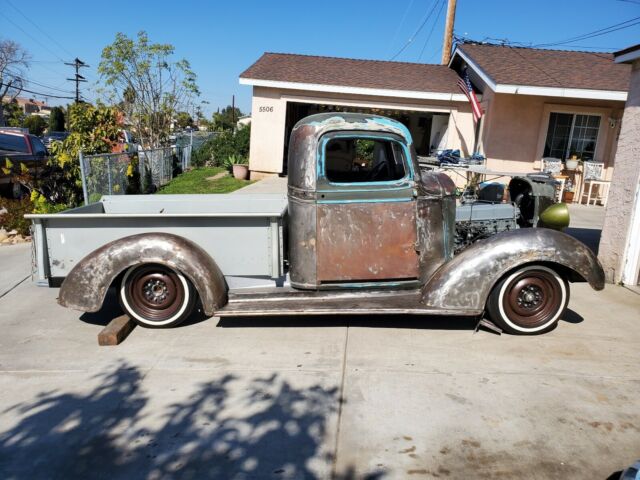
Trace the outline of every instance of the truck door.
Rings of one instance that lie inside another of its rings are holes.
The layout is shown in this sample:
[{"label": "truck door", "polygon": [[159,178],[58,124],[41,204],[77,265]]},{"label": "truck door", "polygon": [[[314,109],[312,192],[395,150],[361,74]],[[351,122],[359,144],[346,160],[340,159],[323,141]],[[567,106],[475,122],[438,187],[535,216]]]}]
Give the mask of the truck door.
[{"label": "truck door", "polygon": [[409,149],[401,137],[387,133],[359,132],[342,132],[324,134],[319,144],[317,172],[317,280],[321,284],[388,282],[414,281],[418,276],[418,254],[416,250],[416,217],[414,171]]}]

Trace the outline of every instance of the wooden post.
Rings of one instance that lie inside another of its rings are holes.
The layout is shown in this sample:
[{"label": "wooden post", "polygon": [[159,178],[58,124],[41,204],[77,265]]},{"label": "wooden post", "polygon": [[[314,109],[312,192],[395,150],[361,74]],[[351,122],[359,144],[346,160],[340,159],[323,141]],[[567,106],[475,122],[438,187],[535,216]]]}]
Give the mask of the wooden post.
[{"label": "wooden post", "polygon": [[453,40],[453,35],[457,0],[448,0],[448,4],[445,28],[444,33],[442,56],[442,61],[440,62],[444,65],[448,65],[451,58],[451,52]]},{"label": "wooden post", "polygon": [[111,320],[98,335],[98,342],[100,346],[113,346],[122,343],[136,326],[135,322],[126,315],[122,315]]}]

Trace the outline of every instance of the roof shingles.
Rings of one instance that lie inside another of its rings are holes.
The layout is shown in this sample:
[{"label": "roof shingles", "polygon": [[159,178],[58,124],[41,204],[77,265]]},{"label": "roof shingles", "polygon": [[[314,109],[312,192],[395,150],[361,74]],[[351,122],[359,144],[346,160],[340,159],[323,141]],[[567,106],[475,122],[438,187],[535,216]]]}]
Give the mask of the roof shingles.
[{"label": "roof shingles", "polygon": [[457,47],[464,53],[497,84],[520,85],[614,91],[628,91],[631,70],[630,65],[614,64],[613,54],[562,50],[548,50],[485,44],[462,44]]},{"label": "roof shingles", "polygon": [[456,84],[457,75],[454,71],[443,65],[425,64],[341,58],[275,53],[266,53],[239,76],[242,78],[274,81],[378,89],[446,93],[460,93]]}]

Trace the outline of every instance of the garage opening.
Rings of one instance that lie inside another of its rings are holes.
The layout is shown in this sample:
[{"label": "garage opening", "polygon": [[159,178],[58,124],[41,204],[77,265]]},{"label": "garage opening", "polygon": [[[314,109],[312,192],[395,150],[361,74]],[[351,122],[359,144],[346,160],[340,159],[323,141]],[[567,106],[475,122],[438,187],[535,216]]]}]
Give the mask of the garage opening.
[{"label": "garage opening", "polygon": [[286,176],[287,170],[287,159],[290,135],[294,125],[304,117],[318,113],[333,112],[347,112],[382,115],[398,121],[405,125],[409,130],[412,136],[417,155],[421,157],[433,156],[437,150],[446,148],[449,117],[448,113],[364,107],[292,102],[287,102],[284,147],[283,171]]}]

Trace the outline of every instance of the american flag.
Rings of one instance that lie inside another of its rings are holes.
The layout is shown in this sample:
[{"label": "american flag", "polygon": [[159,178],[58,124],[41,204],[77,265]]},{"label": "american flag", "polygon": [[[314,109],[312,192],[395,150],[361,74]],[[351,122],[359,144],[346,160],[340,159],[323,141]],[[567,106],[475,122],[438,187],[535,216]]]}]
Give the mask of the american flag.
[{"label": "american flag", "polygon": [[475,120],[477,123],[484,113],[482,108],[476,96],[471,83],[468,76],[466,68],[462,71],[462,76],[459,77],[457,83],[459,87],[462,91],[467,97],[472,107],[472,112]]}]

